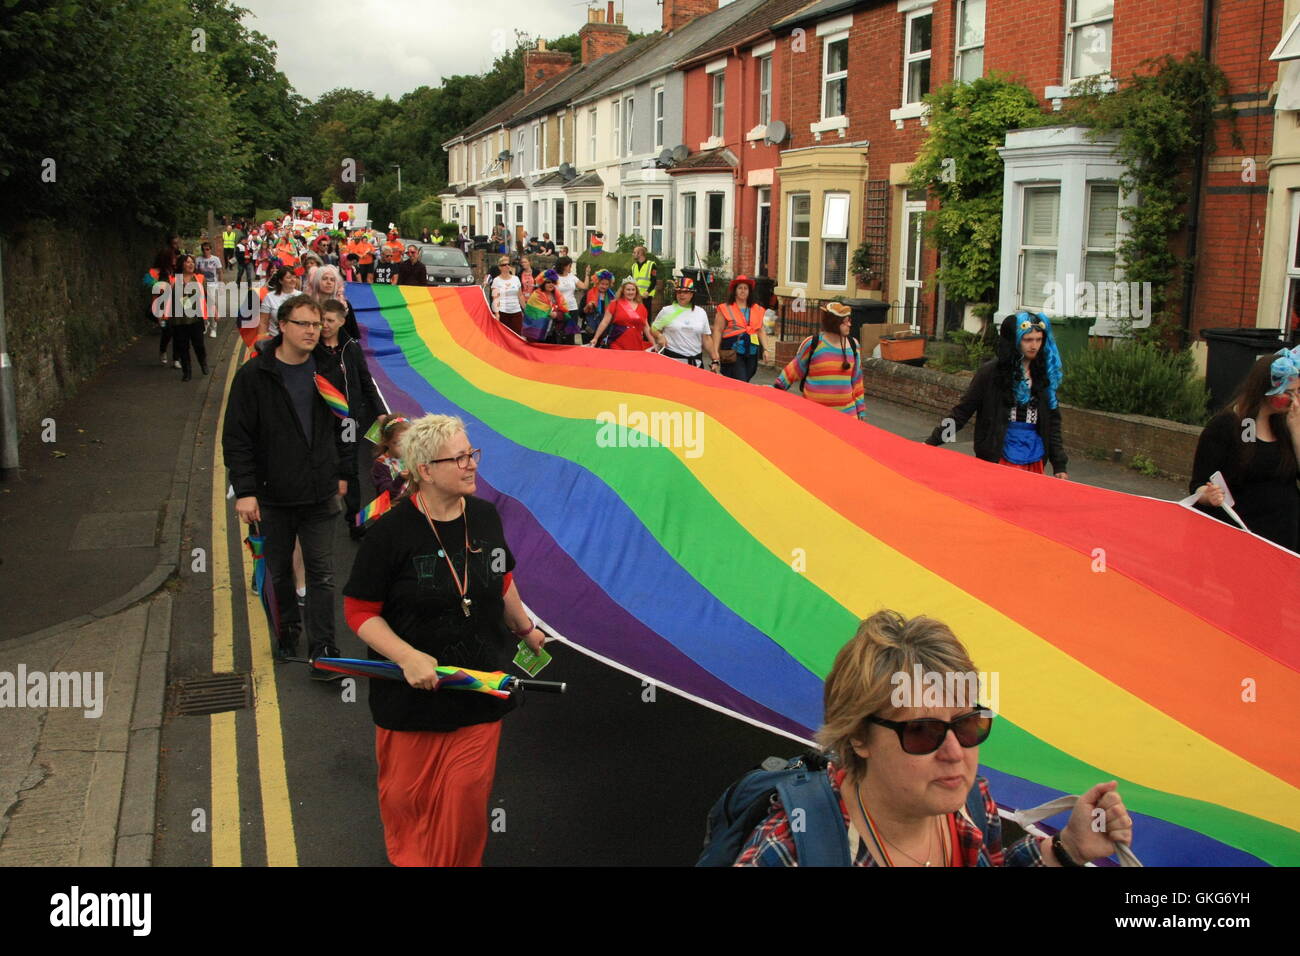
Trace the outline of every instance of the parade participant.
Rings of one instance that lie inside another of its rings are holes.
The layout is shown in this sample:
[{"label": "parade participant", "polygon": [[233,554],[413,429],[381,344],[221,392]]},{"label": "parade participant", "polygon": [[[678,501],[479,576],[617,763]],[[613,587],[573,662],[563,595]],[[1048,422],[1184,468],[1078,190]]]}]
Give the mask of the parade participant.
[{"label": "parade participant", "polygon": [[524,311],[522,333],[524,337],[532,341],[552,341],[557,326],[563,329],[564,310],[556,289],[557,273],[548,269],[542,276],[534,290],[527,298]]},{"label": "parade participant", "polygon": [[401,258],[401,248],[400,244],[395,248],[387,243],[384,248],[384,259],[376,264],[374,272],[374,284],[397,284],[397,271]]},{"label": "parade participant", "polygon": [[270,274],[271,268],[272,238],[268,229],[264,229],[260,236],[256,236],[253,251],[255,270],[257,277],[266,277]]},{"label": "parade participant", "polygon": [[507,234],[502,221],[498,221],[492,232],[492,242],[499,254],[506,255],[510,252],[507,242]]},{"label": "parade participant", "polygon": [[632,278],[636,281],[639,293],[648,315],[654,315],[654,303],[660,280],[658,269],[658,263],[647,259],[647,251],[645,246],[638,245],[633,250]]},{"label": "parade participant", "polygon": [[[339,299],[327,299],[321,304],[322,316],[321,344],[343,368],[347,387],[345,392],[350,417],[355,423],[354,436],[366,433],[376,419],[385,409],[370,373],[360,344],[349,336],[343,329],[347,308]],[[344,518],[353,539],[359,539],[364,533],[354,520],[361,505],[361,486],[357,477],[359,441],[351,441],[349,445],[350,467],[348,473],[348,488],[344,498]]]},{"label": "parade participant", "polygon": [[280,236],[274,247],[274,258],[278,261],[280,266],[296,269],[299,262],[299,252],[297,244],[289,234],[285,233]]},{"label": "parade participant", "polygon": [[521,280],[513,275],[509,258],[503,255],[497,262],[498,275],[491,279],[491,300],[494,317],[518,334],[522,335],[523,300]]},{"label": "parade participant", "polygon": [[370,648],[370,659],[390,660],[401,666],[405,681],[370,681],[369,704],[376,727],[379,803],[389,861],[402,866],[479,866],[488,836],[488,808],[500,736],[500,720],[514,705],[514,699],[437,689],[439,663],[488,671],[507,669],[521,638],[535,651],[545,640],[524,609],[511,575],[515,564],[495,506],[474,496],[480,451],[471,447],[462,420],[447,415],[427,415],[411,423],[401,443],[401,456],[410,472],[415,492],[376,521],[363,541],[344,592],[347,623]]},{"label": "parade participant", "polygon": [[323,266],[314,272],[304,290],[323,307],[327,300],[335,299],[343,303],[346,313],[343,328],[349,338],[359,340],[360,336],[355,311],[347,298],[345,284],[339,270],[333,266]]},{"label": "parade participant", "polygon": [[800,382],[804,398],[866,421],[864,382],[858,347],[850,335],[852,311],[846,304],[831,302],[826,305],[821,316],[821,332],[803,341],[792,360],[777,377],[773,387],[787,389],[796,381]]},{"label": "parade participant", "polygon": [[390,496],[390,502],[395,504],[409,487],[410,471],[401,458],[400,443],[410,424],[409,420],[399,415],[384,414],[377,420],[380,424],[379,439],[375,446],[371,477],[377,495],[387,492]]},{"label": "parade participant", "polygon": [[359,258],[359,267],[360,281],[373,284],[374,278],[374,260],[376,248],[365,236],[365,234],[358,231],[354,236],[354,242],[349,246],[348,251],[357,254]]},{"label": "parade participant", "polygon": [[[294,592],[292,564],[295,539],[300,543],[306,571],[310,658],[339,655],[334,640],[333,525],[339,508],[337,497],[347,494],[348,464],[355,466],[343,421],[326,400],[321,380],[335,393],[347,390],[343,367],[320,345],[321,309],[308,295],[297,295],[283,302],[276,322],[281,331],[266,349],[254,354],[234,375],[223,430],[224,459],[236,497],[236,512],[245,524],[260,522],[270,583],[275,589],[280,615],[278,645],[281,656],[296,656],[303,621]],[[313,668],[313,679],[328,680],[339,675]]]},{"label": "parade participant", "polygon": [[359,266],[359,255],[355,253],[347,253],[344,264],[340,266],[340,273],[345,282],[360,282],[361,278]]},{"label": "parade participant", "polygon": [[[201,255],[196,261],[196,269],[202,275],[205,286],[205,290],[215,288],[215,284],[219,282],[223,266],[221,259],[213,255],[211,243],[206,241],[201,244]],[[215,338],[217,334],[217,316],[209,314],[205,319],[204,324],[205,330],[209,336]]]},{"label": "parade participant", "polygon": [[164,314],[173,336],[173,353],[182,371],[182,381],[191,381],[190,349],[192,345],[203,375],[208,375],[205,345],[203,341],[204,329],[209,316],[203,276],[196,271],[194,256],[182,253],[177,260],[177,272],[172,278],[172,287],[166,305]]},{"label": "parade participant", "polygon": [[234,249],[233,254],[237,268],[236,283],[241,283],[251,280],[252,275],[249,236],[241,236]]},{"label": "parade participant", "polygon": [[713,326],[714,347],[719,357],[722,375],[747,382],[754,377],[761,354],[771,351],[763,325],[765,307],[751,302],[755,282],[742,274],[731,281],[726,302],[717,306]]},{"label": "parade participant", "polygon": [[[588,288],[583,304],[581,320],[581,333],[584,345],[594,341],[595,331],[612,303],[617,293],[612,286],[614,277],[612,272],[603,269],[595,274],[595,282]],[[588,267],[589,284],[590,282],[590,267]]]},{"label": "parade participant", "polygon": [[383,251],[386,257],[391,259],[394,250],[396,254],[396,261],[400,261],[404,248],[396,230],[390,230],[383,246]]},{"label": "parade participant", "polygon": [[620,284],[618,296],[607,308],[603,318],[595,333],[594,340],[597,347],[621,350],[645,350],[655,345],[649,330],[646,309],[641,302],[636,281],[629,276]]},{"label": "parade participant", "polygon": [[280,265],[271,275],[266,285],[270,290],[261,301],[260,311],[259,338],[277,336],[280,332],[277,319],[280,305],[299,292],[299,277],[286,267]]},{"label": "parade participant", "polygon": [[1051,462],[1055,478],[1068,479],[1067,464],[1056,392],[1062,377],[1062,367],[1047,315],[1022,311],[1006,316],[1002,322],[997,347],[997,357],[984,364],[976,373],[962,399],[925,441],[933,447],[954,439],[957,432],[976,414],[974,450],[978,458],[1043,475],[1045,459]]},{"label": "parade participant", "polygon": [[531,295],[538,276],[532,268],[530,256],[522,255],[518,261],[517,274],[521,283],[521,290],[525,300]]},{"label": "parade participant", "polygon": [[223,248],[223,265],[228,268],[234,255],[236,246],[239,236],[235,228],[231,225],[227,225],[222,234]]},{"label": "parade participant", "polygon": [[429,282],[427,268],[421,260],[421,248],[415,244],[409,244],[406,250],[407,258],[399,264],[397,272],[397,283],[401,285],[428,286]]},{"label": "parade participant", "polygon": [[[578,304],[577,291],[585,292],[588,286],[588,281],[579,280],[573,273],[573,260],[565,255],[557,259],[556,266],[557,277],[556,287],[560,297],[565,314],[565,322],[561,331],[561,343],[572,344],[575,336],[580,336],[582,332],[582,324]],[[587,267],[586,279],[590,281],[590,266]]]},{"label": "parade participant", "polygon": [[693,305],[694,283],[690,276],[678,279],[674,292],[675,302],[664,307],[657,315],[651,327],[651,331],[663,355],[696,367],[703,367],[702,353],[708,353],[710,369],[717,371],[719,363],[714,350],[710,324],[703,308]]},{"label": "parade participant", "polygon": [[432,233],[430,228],[427,225],[422,228],[421,237],[421,243],[428,244],[432,243]]},{"label": "parade participant", "polygon": [[1233,508],[1249,530],[1289,550],[1300,553],[1300,489],[1297,485],[1300,463],[1300,347],[1258,358],[1232,400],[1207,424],[1198,441],[1192,468],[1191,491],[1199,493],[1198,507],[1223,521],[1231,520],[1222,509],[1225,499],[1223,489],[1207,482],[1215,472],[1220,472],[1234,500]]},{"label": "parade participant", "polygon": [[[161,365],[166,367],[171,360],[178,369],[180,360],[174,356],[169,361],[167,349],[173,338],[173,329],[168,323],[165,310],[166,306],[157,304],[157,295],[170,296],[172,280],[175,273],[175,253],[169,240],[155,256],[154,265],[147,271],[153,282],[151,290],[151,315],[159,325],[160,333],[159,357]],[[166,284],[167,289],[157,290],[158,283]]]},{"label": "parade participant", "polygon": [[[830,759],[814,785],[832,799],[839,812],[815,825],[833,827],[853,866],[944,867],[1015,866],[1077,867],[1115,853],[1118,845],[1131,845],[1133,823],[1114,781],[1095,784],[1076,802],[1066,826],[1054,837],[1028,835],[1004,849],[999,814],[986,780],[978,774],[978,746],[990,736],[995,717],[975,701],[945,699],[942,706],[893,707],[896,674],[974,675],[969,654],[947,625],[927,617],[906,618],[892,610],[881,610],[860,624],[855,635],[838,653],[824,686],[824,720],[816,739]],[[791,818],[779,797],[773,797],[771,811],[750,837],[736,861],[736,866],[796,866],[800,862]],[[975,795],[976,812],[961,812]]]},{"label": "parade participant", "polygon": [[549,233],[543,232],[540,244],[543,253],[550,255],[556,255],[556,248],[555,244],[550,238]]}]

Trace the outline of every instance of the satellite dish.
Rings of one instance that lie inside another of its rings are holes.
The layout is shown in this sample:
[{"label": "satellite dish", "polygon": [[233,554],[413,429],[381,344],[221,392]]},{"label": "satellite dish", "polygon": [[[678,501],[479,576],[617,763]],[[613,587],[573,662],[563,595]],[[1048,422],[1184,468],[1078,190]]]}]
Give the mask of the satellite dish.
[{"label": "satellite dish", "polygon": [[656,160],[657,164],[662,167],[667,167],[672,165],[673,159],[673,151],[669,149],[665,148],[658,156]]},{"label": "satellite dish", "polygon": [[777,145],[783,142],[788,138],[789,134],[788,128],[784,122],[778,120],[774,120],[767,125],[767,131],[764,138],[766,142],[772,145]]},{"label": "satellite dish", "polygon": [[576,173],[574,167],[570,164],[564,163],[559,166],[558,171],[561,177],[567,181],[573,179]]},{"label": "satellite dish", "polygon": [[683,161],[688,157],[690,152],[688,147],[685,144],[677,146],[671,150],[671,158],[674,162],[679,163]]},{"label": "satellite dish", "polygon": [[512,154],[509,150],[502,150],[498,156],[498,160],[503,162],[507,161],[511,158]]}]

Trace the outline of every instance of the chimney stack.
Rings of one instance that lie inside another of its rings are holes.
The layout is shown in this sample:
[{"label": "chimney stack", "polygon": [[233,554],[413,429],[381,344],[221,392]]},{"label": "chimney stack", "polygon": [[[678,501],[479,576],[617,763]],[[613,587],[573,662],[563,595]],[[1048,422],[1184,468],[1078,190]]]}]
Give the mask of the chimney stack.
[{"label": "chimney stack", "polygon": [[698,17],[712,12],[718,8],[718,0],[663,0],[662,29],[666,32],[675,31]]},{"label": "chimney stack", "polygon": [[597,6],[588,8],[588,21],[579,31],[581,61],[584,65],[626,47],[629,35],[629,28],[620,22],[622,18],[614,13],[614,0],[609,0],[604,12]]},{"label": "chimney stack", "polygon": [[572,56],[565,52],[546,50],[546,40],[539,38],[536,49],[525,50],[523,56],[524,92],[529,93],[569,69],[572,64]]}]

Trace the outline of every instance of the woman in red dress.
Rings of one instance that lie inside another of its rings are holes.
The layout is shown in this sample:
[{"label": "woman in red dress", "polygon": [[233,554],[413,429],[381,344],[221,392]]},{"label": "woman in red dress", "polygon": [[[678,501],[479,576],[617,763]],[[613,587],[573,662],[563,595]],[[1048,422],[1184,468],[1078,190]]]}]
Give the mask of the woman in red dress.
[{"label": "woman in red dress", "polygon": [[630,277],[623,280],[618,296],[608,307],[594,337],[596,347],[624,350],[642,351],[655,346],[649,328],[647,311],[642,302],[636,282]]}]

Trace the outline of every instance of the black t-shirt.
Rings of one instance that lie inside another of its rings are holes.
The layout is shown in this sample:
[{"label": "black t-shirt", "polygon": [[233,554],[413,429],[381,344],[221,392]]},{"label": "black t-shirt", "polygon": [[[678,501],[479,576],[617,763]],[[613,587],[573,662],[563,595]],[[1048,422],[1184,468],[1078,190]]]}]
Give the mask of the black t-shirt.
[{"label": "black t-shirt", "polygon": [[310,447],[313,431],[313,419],[314,399],[317,391],[314,379],[317,371],[314,358],[309,356],[305,362],[297,365],[288,364],[276,359],[281,378],[290,396],[307,441]]},{"label": "black t-shirt", "polygon": [[399,265],[388,261],[380,261],[375,263],[375,282],[378,284],[389,284]]},{"label": "black t-shirt", "polygon": [[424,263],[420,261],[412,261],[408,259],[399,264],[397,271],[399,285],[428,285],[427,269]]},{"label": "black t-shirt", "polygon": [[[504,620],[503,578],[515,565],[495,506],[469,495],[465,498],[472,550],[468,569],[471,612],[467,619],[445,558],[440,556],[438,539],[411,498],[403,501],[376,522],[363,539],[344,593],[346,598],[383,602],[382,615],[394,632],[416,648],[433,656],[442,664],[488,671],[507,670],[519,644]],[[370,680],[369,703],[376,725],[394,731],[446,731],[501,719],[514,705],[513,701],[477,692],[452,690],[428,691],[414,689],[403,680]],[[465,566],[465,527],[461,517],[435,524],[459,576]],[[384,659],[371,649],[370,659]]]}]

